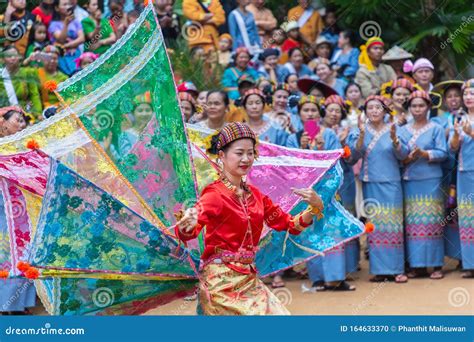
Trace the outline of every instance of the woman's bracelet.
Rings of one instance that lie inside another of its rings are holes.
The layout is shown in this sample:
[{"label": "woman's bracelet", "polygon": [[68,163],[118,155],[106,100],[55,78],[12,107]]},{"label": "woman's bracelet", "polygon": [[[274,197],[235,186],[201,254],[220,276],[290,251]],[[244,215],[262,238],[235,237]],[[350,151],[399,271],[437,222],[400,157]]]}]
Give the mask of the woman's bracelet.
[{"label": "woman's bracelet", "polygon": [[324,216],[323,212],[324,208],[320,209],[319,207],[314,207],[310,205],[309,205],[307,209],[306,208],[306,212],[310,213],[312,216],[316,216],[318,220],[322,219]]}]

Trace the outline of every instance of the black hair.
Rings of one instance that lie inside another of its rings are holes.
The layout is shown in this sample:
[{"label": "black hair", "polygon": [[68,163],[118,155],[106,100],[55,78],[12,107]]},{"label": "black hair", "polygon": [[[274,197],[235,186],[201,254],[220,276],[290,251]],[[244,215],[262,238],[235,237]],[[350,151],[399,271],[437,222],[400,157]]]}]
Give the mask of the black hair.
[{"label": "black hair", "polygon": [[13,110],[9,110],[3,117],[5,121],[8,121],[15,113],[19,113],[23,118],[28,125],[29,120],[24,114],[23,112],[12,109]]},{"label": "black hair", "polygon": [[256,95],[258,96],[262,99],[264,107],[267,102],[267,99],[265,95],[263,97],[259,94],[251,94],[250,95],[243,97],[242,102],[242,106],[245,108],[247,101],[250,96],[251,95]]},{"label": "black hair", "polygon": [[[57,11],[56,7],[59,7],[60,1],[61,0],[56,0],[54,1],[54,5],[53,12],[52,21],[61,21],[61,19],[59,11]],[[74,10],[74,6],[70,6],[72,7],[69,7],[69,11]]]},{"label": "black hair", "polygon": [[345,38],[349,39],[349,42],[352,47],[354,47],[356,44],[356,38],[357,38],[356,34],[353,30],[348,29],[341,31],[341,32]]},{"label": "black hair", "polygon": [[216,89],[208,91],[208,93],[206,97],[206,102],[209,98],[210,96],[211,95],[216,93],[220,95],[223,100],[226,107],[227,107],[230,105],[230,101],[228,96],[227,93],[221,90],[217,90]]},{"label": "black hair", "polygon": [[[223,147],[219,149],[217,147],[219,139],[219,137],[221,133],[219,132],[215,134],[214,134],[211,139],[211,146],[207,150],[208,154],[216,155],[220,152],[218,151],[223,151],[225,154],[231,146],[237,141],[241,139],[237,139],[229,143]],[[252,138],[254,147],[254,152],[257,156],[256,143]]]},{"label": "black hair", "polygon": [[2,54],[8,51],[13,50],[14,50],[19,53],[19,52],[15,45],[8,45],[4,47],[3,46],[2,53]]},{"label": "black hair", "polygon": [[38,21],[34,23],[29,34],[28,45],[28,46],[33,44],[35,40],[35,33],[38,28],[38,27],[43,26],[46,28],[46,37],[45,42],[48,42],[48,26],[42,22],[40,21]]},{"label": "black hair", "polygon": [[348,83],[344,90],[344,94],[347,95],[347,93],[348,89],[352,86],[356,86],[362,94],[362,91],[361,86],[357,83],[352,81]]},{"label": "black hair", "polygon": [[288,83],[289,78],[292,76],[297,76],[297,77],[299,76],[295,73],[291,73],[287,75],[284,80],[284,83]]},{"label": "black hair", "polygon": [[298,47],[295,47],[291,48],[288,52],[288,58],[291,58],[295,51],[300,51],[304,56],[302,49]]}]

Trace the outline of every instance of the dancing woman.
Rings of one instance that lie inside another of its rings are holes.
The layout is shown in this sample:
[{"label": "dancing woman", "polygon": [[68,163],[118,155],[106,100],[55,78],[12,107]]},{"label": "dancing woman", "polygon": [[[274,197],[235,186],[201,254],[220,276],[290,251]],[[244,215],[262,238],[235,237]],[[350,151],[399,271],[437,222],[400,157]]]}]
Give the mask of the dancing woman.
[{"label": "dancing woman", "polygon": [[217,152],[223,167],[220,179],[207,186],[203,191],[196,207],[188,209],[176,227],[176,235],[184,242],[196,238],[205,227],[204,236],[205,248],[201,258],[203,263],[200,274],[199,297],[201,312],[207,315],[244,315],[285,314],[289,313],[276,297],[263,283],[258,277],[255,264],[255,256],[264,224],[278,231],[287,231],[295,236],[314,223],[312,217],[321,213],[324,204],[313,189],[295,189],[294,192],[310,205],[306,210],[294,217],[282,211],[280,207],[274,204],[268,196],[264,195],[254,186],[246,184],[245,177],[249,172],[256,157],[256,135],[246,124],[234,122],[225,126],[213,140],[212,152]]}]

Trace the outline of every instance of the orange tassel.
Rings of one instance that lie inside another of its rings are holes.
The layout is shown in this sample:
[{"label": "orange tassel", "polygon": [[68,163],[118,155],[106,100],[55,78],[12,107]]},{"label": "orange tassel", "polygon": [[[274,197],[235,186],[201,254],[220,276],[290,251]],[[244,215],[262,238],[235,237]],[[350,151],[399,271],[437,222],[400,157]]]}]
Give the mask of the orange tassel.
[{"label": "orange tassel", "polygon": [[365,232],[368,233],[372,233],[375,229],[375,227],[373,223],[369,222],[367,224],[366,222],[365,228]]},{"label": "orange tassel", "polygon": [[344,151],[344,152],[342,156],[345,159],[349,158],[351,156],[351,152],[350,148],[346,145],[346,147],[345,145],[343,149]]},{"label": "orange tassel", "polygon": [[19,270],[24,273],[25,272],[32,267],[31,266],[29,263],[28,263],[21,261],[17,263],[17,266],[18,270]]},{"label": "orange tassel", "polygon": [[9,274],[9,271],[5,270],[0,270],[0,279],[4,279],[8,278]]},{"label": "orange tassel", "polygon": [[44,88],[50,92],[53,92],[57,90],[58,85],[56,81],[52,80],[47,80],[43,85]]},{"label": "orange tassel", "polygon": [[27,279],[38,279],[39,277],[39,273],[38,269],[34,268],[35,267],[30,267],[24,274]]},{"label": "orange tassel", "polygon": [[40,148],[40,147],[37,141],[33,139],[31,139],[27,142],[26,147],[29,149],[35,150]]}]

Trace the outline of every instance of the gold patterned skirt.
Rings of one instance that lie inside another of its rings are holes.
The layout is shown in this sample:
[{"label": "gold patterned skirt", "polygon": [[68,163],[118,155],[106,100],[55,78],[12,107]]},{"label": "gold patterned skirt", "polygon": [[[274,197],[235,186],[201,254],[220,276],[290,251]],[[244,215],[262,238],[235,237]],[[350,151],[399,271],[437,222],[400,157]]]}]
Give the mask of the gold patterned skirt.
[{"label": "gold patterned skirt", "polygon": [[[273,293],[264,284],[258,277],[255,272],[250,272],[246,274],[241,273],[234,270],[222,263],[209,263],[201,270],[201,280],[199,286],[199,293],[200,313],[207,315],[289,315],[290,313]],[[254,266],[237,263],[233,263],[236,267],[250,271]]]}]

